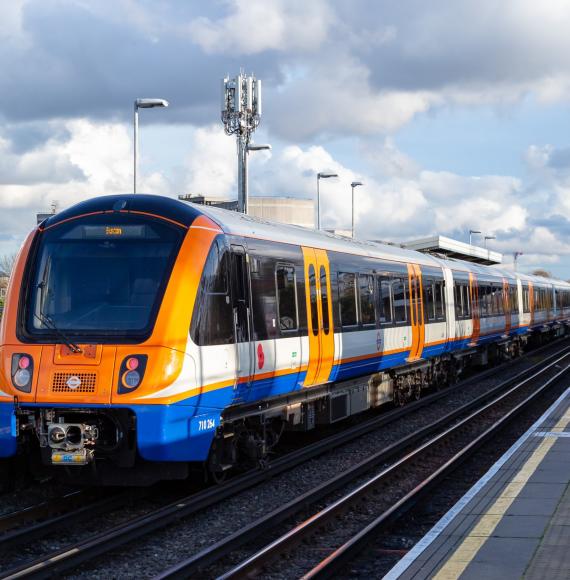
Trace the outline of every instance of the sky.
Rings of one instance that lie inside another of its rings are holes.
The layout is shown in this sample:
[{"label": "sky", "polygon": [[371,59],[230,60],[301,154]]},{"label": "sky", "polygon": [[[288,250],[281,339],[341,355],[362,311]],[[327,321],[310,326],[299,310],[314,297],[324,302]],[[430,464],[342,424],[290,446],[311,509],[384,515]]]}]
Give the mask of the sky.
[{"label": "sky", "polygon": [[241,68],[263,80],[263,115],[254,141],[272,144],[272,151],[250,154],[250,194],[314,198],[318,171],[338,172],[339,178],[320,182],[323,227],[349,229],[351,180],[365,183],[356,190],[356,236],[397,242],[441,233],[467,242],[470,228],[495,237],[487,246],[504,254],[504,265],[512,268],[513,252],[523,252],[517,265],[525,273],[542,267],[561,279],[570,277],[570,0],[430,0],[232,0],[201,2],[190,0],[0,0],[0,255],[15,252],[35,223],[35,212],[48,209],[55,199],[60,209],[92,196],[132,192],[132,106],[136,97],[158,97],[170,100],[168,109],[143,110],[140,114],[139,191],[175,197],[184,192],[226,199],[236,198],[237,168],[235,139],[224,134],[220,118],[220,78],[237,74]]}]

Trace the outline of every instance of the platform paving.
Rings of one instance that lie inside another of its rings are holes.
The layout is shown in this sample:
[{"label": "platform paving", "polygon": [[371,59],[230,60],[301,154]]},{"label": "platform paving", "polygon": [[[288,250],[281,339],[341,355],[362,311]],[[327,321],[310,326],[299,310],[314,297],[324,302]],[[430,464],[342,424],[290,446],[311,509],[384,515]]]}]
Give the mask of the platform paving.
[{"label": "platform paving", "polygon": [[427,578],[442,580],[461,578],[461,580],[560,579],[570,580],[570,386],[529,430],[525,433],[398,564],[384,577],[388,580],[421,580]]}]

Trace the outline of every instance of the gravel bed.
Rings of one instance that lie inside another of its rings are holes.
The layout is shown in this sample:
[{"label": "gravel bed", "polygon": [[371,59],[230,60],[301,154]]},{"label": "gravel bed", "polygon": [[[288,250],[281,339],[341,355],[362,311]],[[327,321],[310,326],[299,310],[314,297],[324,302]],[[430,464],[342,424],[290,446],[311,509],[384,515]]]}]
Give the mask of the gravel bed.
[{"label": "gravel bed", "polygon": [[52,500],[77,490],[77,488],[72,486],[50,481],[51,482],[33,482],[22,488],[0,495],[0,516],[1,516]]},{"label": "gravel bed", "polygon": [[170,566],[238,530],[286,502],[368,457],[374,453],[493,388],[500,381],[531,366],[560,348],[559,344],[546,351],[529,355],[504,368],[497,369],[497,373],[464,391],[451,393],[446,397],[431,405],[417,410],[412,414],[383,427],[335,450],[268,481],[191,517],[171,528],[155,532],[151,537],[139,539],[132,544],[109,553],[96,562],[88,564],[67,575],[71,578],[105,578],[132,577],[147,578],[152,577]]},{"label": "gravel bed", "polygon": [[[298,578],[315,566],[336,547],[340,546],[395,503],[409,491],[413,489],[454,454],[462,449],[482,432],[525,398],[536,388],[536,384],[529,384],[509,397],[497,407],[485,412],[483,417],[475,423],[471,423],[458,434],[427,451],[419,458],[383,483],[372,493],[352,507],[350,511],[335,519],[323,530],[295,548],[292,555],[281,558],[270,566],[270,571],[265,570],[259,576],[273,579]],[[327,497],[325,502],[296,517],[294,524],[300,523],[370,478],[365,476]],[[202,571],[205,578],[216,577],[258,549],[268,544],[270,539],[266,537],[262,543],[251,547],[251,551],[241,553],[239,558],[232,558],[231,564],[217,565]],[[555,368],[548,371],[550,376],[555,375],[560,369]],[[293,527],[291,522],[288,527]]]},{"label": "gravel bed", "polygon": [[408,513],[398,521],[389,534],[377,537],[372,545],[368,546],[348,569],[336,574],[335,578],[383,577],[439,520],[488,470],[561,394],[567,388],[566,383],[556,386],[537,400],[533,407],[523,412],[518,419],[502,430],[500,437],[486,444],[472,457],[463,464],[450,476],[440,483],[435,490]]}]

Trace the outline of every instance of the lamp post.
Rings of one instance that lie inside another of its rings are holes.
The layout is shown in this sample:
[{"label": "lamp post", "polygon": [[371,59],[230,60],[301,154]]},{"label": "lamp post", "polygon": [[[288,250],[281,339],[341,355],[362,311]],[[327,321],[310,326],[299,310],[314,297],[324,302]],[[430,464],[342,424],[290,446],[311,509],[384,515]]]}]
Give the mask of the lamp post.
[{"label": "lamp post", "polygon": [[516,273],[517,269],[517,262],[519,257],[523,255],[523,252],[519,251],[515,251],[514,254],[514,270]]},{"label": "lamp post", "polygon": [[352,197],[352,215],[351,236],[354,240],[355,234],[355,212],[354,193],[354,189],[359,186],[363,186],[363,183],[359,181],[355,181],[351,183]]},{"label": "lamp post", "polygon": [[320,179],[325,179],[329,178],[338,177],[338,174],[334,173],[326,172],[319,172],[317,175],[317,229],[319,230],[321,229],[320,212],[320,190],[319,185]]},{"label": "lamp post", "polygon": [[240,198],[242,201],[241,209],[237,210],[246,214],[248,213],[248,200],[249,196],[248,181],[248,171],[247,156],[251,150],[252,151],[271,150],[271,145],[267,144],[261,144],[259,145],[250,143],[245,146],[243,155],[246,157],[241,164],[241,194]]},{"label": "lamp post", "polygon": [[493,240],[497,238],[494,236],[485,236],[484,239],[484,244],[485,250],[487,247],[487,240]]},{"label": "lamp post", "polygon": [[470,229],[469,232],[469,245],[472,245],[472,234],[481,234],[481,231],[477,230],[474,230]]},{"label": "lamp post", "polygon": [[138,155],[138,109],[143,108],[155,108],[159,107],[164,108],[169,106],[168,101],[164,99],[142,98],[137,98],[134,102],[134,160],[133,183],[133,193],[136,194],[137,190],[137,177]]}]

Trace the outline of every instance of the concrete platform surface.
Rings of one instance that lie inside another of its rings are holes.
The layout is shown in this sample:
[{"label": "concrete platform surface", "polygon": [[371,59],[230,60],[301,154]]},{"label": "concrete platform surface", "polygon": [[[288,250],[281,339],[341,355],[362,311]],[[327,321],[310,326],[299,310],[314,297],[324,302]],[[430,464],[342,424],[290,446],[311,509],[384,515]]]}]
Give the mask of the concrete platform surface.
[{"label": "concrete platform surface", "polygon": [[549,579],[570,579],[570,386],[532,426],[384,578],[389,579],[419,580],[427,578],[472,580]]}]

